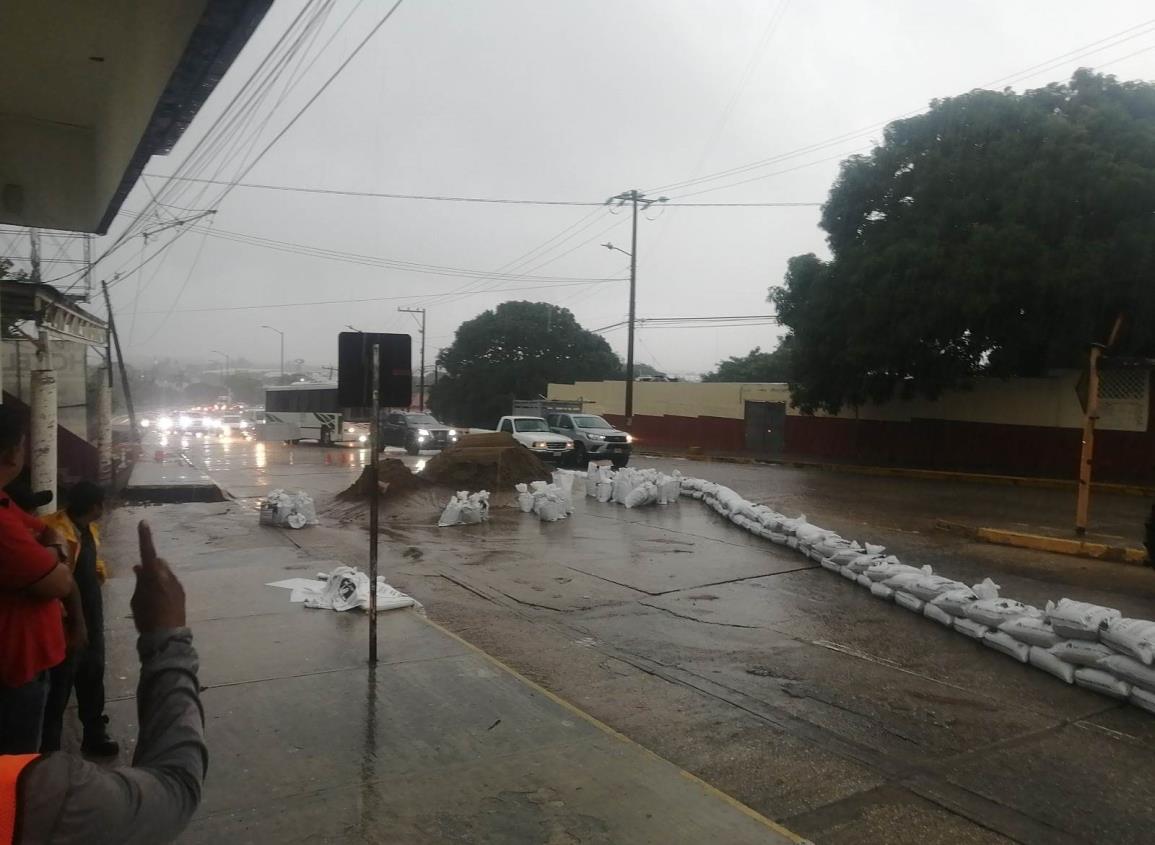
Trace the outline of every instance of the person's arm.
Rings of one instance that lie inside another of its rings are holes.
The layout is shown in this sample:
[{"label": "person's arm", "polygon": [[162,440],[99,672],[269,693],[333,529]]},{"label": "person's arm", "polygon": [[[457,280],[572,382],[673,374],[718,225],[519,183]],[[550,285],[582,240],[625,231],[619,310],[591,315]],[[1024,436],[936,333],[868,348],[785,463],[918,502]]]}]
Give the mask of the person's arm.
[{"label": "person's arm", "polygon": [[141,526],[142,565],[137,567],[138,583],[133,599],[134,616],[141,634],[137,645],[142,662],[138,696],[140,731],[133,766],[107,769],[73,755],[57,753],[30,764],[22,779],[19,806],[21,841],[30,843],[51,842],[59,845],[117,843],[129,845],[172,841],[184,829],[200,801],[207,757],[197,675],[198,665],[190,631],[184,625],[184,597],[179,582],[163,562],[155,557],[146,526]]},{"label": "person's arm", "polygon": [[[73,588],[71,573],[67,565],[62,565],[64,555],[62,541],[58,534],[36,518],[19,511],[5,515],[0,528],[0,591],[22,592],[34,598],[45,599],[64,599]],[[37,537],[56,542],[50,547],[42,544]]]},{"label": "person's arm", "polygon": [[68,655],[73,655],[82,651],[88,646],[88,627],[78,585],[74,581],[72,589],[63,600],[66,613],[64,621]]}]

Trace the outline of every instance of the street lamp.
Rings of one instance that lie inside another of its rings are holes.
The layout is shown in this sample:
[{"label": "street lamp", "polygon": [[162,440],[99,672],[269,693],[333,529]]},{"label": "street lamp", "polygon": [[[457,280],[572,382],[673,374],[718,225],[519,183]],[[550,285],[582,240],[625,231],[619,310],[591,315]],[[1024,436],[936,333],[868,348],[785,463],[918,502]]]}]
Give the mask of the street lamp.
[{"label": "street lamp", "polygon": [[229,388],[227,380],[231,369],[231,358],[227,353],[216,350],[211,350],[212,353],[223,357],[224,361],[224,373],[222,377],[222,386],[224,386],[226,390],[226,396],[231,400],[231,389]]},{"label": "street lamp", "polygon": [[284,361],[284,332],[269,325],[261,325],[262,328],[276,332],[280,338],[280,368],[281,382],[283,385],[285,376]]}]

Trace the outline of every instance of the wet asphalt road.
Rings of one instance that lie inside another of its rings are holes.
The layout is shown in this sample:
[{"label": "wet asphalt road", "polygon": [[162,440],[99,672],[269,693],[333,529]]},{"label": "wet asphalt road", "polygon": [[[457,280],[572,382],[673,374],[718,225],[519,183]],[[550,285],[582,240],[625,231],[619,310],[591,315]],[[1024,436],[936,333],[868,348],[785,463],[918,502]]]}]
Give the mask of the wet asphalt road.
[{"label": "wet asphalt road", "polygon": [[[398,510],[387,524],[381,560],[392,582],[424,601],[432,617],[634,739],[760,811],[818,842],[1148,842],[1155,817],[1146,789],[1155,774],[1155,717],[1058,681],[885,602],[791,553],[746,534],[695,503],[631,511],[582,499],[572,520],[548,525],[506,509],[478,528],[435,529],[436,499]],[[1148,570],[975,544],[932,530],[934,517],[1018,517],[1042,525],[1062,512],[1062,492],[848,476],[776,467],[642,460],[728,484],[742,494],[858,539],[884,543],[903,559],[970,582],[992,575],[1008,595],[1034,604],[1065,595],[1112,604],[1130,615],[1155,618],[1155,576]],[[304,487],[321,500],[350,483],[367,457],[364,451],[195,442],[188,455],[234,496],[251,502],[274,486]],[[365,536],[358,520],[294,533],[294,542],[352,562],[364,559]],[[1145,507],[1141,501],[1101,497],[1098,514],[1123,526]]]}]

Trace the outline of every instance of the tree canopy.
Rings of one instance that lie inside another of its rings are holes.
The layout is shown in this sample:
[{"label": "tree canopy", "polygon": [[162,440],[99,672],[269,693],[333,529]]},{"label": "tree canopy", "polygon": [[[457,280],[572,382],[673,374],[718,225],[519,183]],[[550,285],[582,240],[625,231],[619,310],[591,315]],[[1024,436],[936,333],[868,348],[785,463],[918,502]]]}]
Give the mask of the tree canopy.
[{"label": "tree canopy", "polygon": [[978,91],[934,102],[927,113],[887,125],[881,146],[844,162],[820,217],[832,255],[828,262],[810,254],[791,258],[783,284],[770,290],[781,321],[791,330],[793,398],[805,411],[888,399],[897,394],[934,396],[979,374],[999,376],[1038,375],[1049,368],[1081,366],[1090,343],[1105,341],[1116,316],[1123,315],[1125,328],[1117,352],[1155,353],[1155,84],[1126,82],[1080,69],[1069,82],[1023,93]]},{"label": "tree canopy", "polygon": [[702,382],[789,382],[789,346],[784,343],[772,352],[762,352],[760,347],[756,347],[745,356],[733,356],[719,363],[717,369],[702,376]]},{"label": "tree canopy", "polygon": [[437,359],[444,372],[430,392],[430,408],[439,418],[457,424],[492,428],[500,416],[510,413],[512,399],[534,399],[545,394],[548,383],[621,378],[621,363],[604,338],[581,327],[568,309],[542,302],[510,301],[459,325],[453,343]]}]

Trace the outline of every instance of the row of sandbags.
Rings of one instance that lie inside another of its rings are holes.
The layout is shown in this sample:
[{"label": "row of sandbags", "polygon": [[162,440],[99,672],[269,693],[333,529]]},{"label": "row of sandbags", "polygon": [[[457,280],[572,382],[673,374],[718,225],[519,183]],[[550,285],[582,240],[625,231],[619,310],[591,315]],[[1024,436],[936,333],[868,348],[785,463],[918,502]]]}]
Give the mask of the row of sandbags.
[{"label": "row of sandbags", "polygon": [[1065,681],[1130,702],[1155,714],[1155,621],[1124,618],[1118,610],[1064,598],[1041,609],[999,595],[1000,587],[989,579],[971,586],[948,577],[934,574],[931,567],[906,565],[880,545],[857,543],[808,522],[805,515],[790,518],[766,506],[749,502],[727,487],[700,479],[680,478],[681,494],[700,500],[736,524],[775,543],[796,549],[822,566],[862,586],[877,597],[889,601],[979,641],[986,646]]},{"label": "row of sandbags", "polygon": [[604,503],[613,502],[629,508],[641,507],[653,504],[665,505],[678,503],[681,493],[682,474],[676,470],[671,474],[665,474],[653,469],[640,469],[629,467],[615,469],[591,461],[586,472],[569,472],[574,477],[584,479],[586,495]]}]

